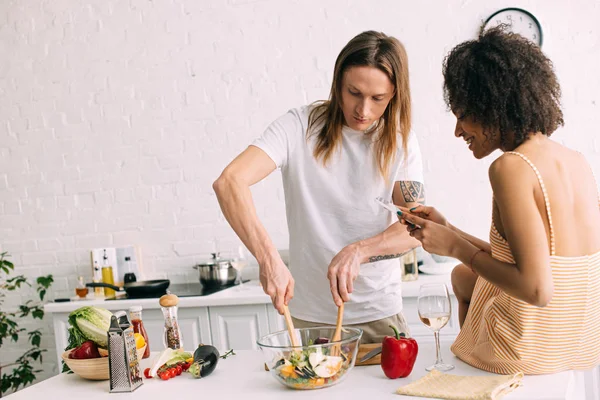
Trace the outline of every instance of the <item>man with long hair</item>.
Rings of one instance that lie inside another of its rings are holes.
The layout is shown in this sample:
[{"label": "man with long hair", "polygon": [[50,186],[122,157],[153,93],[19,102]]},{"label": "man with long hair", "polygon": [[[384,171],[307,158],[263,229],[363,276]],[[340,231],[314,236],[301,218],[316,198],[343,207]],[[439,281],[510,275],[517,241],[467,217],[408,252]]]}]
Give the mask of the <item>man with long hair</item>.
[{"label": "man with long hair", "polygon": [[[336,61],[329,100],[291,110],[270,124],[264,134],[229,164],[213,185],[223,212],[229,223],[259,263],[261,284],[280,314],[288,304],[296,328],[335,324],[338,307],[345,303],[344,324],[363,328],[363,343],[380,342],[392,323],[407,333],[407,325],[402,313],[400,254],[420,245],[398,224],[396,217],[375,202],[376,196],[410,208],[424,203],[422,163],[418,141],[411,129],[411,101],[406,50],[398,40],[381,33],[370,31],[357,35],[343,48]],[[278,168],[282,170],[290,242],[289,269],[285,265],[257,216],[249,188]]]}]

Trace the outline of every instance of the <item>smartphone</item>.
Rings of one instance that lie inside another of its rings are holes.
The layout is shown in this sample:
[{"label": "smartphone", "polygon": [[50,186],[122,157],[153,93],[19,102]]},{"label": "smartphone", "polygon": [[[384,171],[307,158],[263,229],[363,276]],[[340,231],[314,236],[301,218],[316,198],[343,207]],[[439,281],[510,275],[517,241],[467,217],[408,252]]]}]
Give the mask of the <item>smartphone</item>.
[{"label": "smartphone", "polygon": [[[401,212],[396,206],[391,203],[386,201],[382,198],[378,197],[375,199],[377,203],[391,212],[397,215],[398,215],[399,210]],[[407,221],[405,222],[411,226],[415,226],[413,227],[421,228],[419,225],[413,224]]]}]

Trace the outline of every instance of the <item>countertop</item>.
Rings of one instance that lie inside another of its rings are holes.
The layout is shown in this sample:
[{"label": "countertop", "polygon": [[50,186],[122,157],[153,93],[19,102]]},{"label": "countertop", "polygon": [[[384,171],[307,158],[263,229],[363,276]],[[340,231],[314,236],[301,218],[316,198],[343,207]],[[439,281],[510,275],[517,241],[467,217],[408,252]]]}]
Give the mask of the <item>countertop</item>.
[{"label": "countertop", "polygon": [[[220,361],[215,371],[210,376],[196,380],[186,373],[164,382],[158,379],[144,379],[144,384],[132,393],[123,394],[115,397],[126,399],[162,400],[172,398],[187,398],[213,396],[222,399],[255,399],[265,400],[286,398],[321,399],[380,399],[384,398],[414,400],[423,398],[399,396],[394,393],[397,388],[426,375],[425,366],[429,365],[435,360],[435,349],[432,344],[421,347],[414,368],[410,376],[402,379],[391,380],[385,377],[379,365],[353,368],[344,381],[333,387],[318,390],[304,391],[289,389],[277,382],[263,367],[264,360],[260,351],[253,350],[237,351],[236,355]],[[90,381],[82,379],[75,375],[61,374],[9,396],[11,400],[54,398],[85,400],[106,399],[109,392],[109,381]],[[583,386],[578,380],[578,373],[569,371],[552,375],[526,376],[523,381],[523,385],[502,399],[505,400],[547,400],[584,399],[583,394],[579,392]],[[472,368],[454,357],[446,346],[442,351],[445,362],[454,364],[456,368],[448,373],[459,375],[492,375],[486,372]],[[142,368],[149,367],[151,358],[142,361]]]},{"label": "countertop", "polygon": [[[189,297],[180,297],[179,302],[179,308],[258,304],[270,304],[270,299],[263,291],[258,281],[252,281],[205,296]],[[104,308],[111,310],[116,310],[127,309],[131,306],[135,305],[139,305],[146,309],[160,309],[157,299],[140,299],[107,301],[102,298],[98,299],[90,299],[56,303],[52,302],[45,304],[44,309],[46,313],[53,313],[70,312],[80,307],[88,305],[100,305]],[[427,283],[446,283],[451,294],[452,292],[452,287],[450,283],[450,274],[438,275],[432,275],[420,274],[417,281],[403,282],[402,287],[402,291],[403,297],[417,297],[420,285]]]}]

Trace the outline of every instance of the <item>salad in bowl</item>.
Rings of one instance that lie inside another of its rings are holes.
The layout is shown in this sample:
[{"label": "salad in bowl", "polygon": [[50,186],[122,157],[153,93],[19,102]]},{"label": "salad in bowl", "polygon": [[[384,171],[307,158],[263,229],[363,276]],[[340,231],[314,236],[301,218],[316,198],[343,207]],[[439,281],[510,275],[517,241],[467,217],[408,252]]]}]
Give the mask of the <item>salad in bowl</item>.
[{"label": "salad in bowl", "polygon": [[295,333],[298,340],[299,346],[292,346],[288,330],[273,333],[263,337],[257,342],[265,358],[266,365],[274,378],[283,385],[296,389],[316,389],[332,386],[342,381],[354,365],[362,330],[357,328],[343,328],[340,341],[330,341],[336,327],[318,327],[316,328],[307,328],[295,329]]}]

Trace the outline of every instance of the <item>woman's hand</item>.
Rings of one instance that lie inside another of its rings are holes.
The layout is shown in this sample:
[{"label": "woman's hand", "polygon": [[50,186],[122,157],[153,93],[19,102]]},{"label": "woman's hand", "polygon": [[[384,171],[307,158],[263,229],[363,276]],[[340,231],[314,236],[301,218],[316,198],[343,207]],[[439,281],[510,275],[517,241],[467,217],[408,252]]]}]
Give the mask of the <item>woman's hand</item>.
[{"label": "woman's hand", "polygon": [[454,257],[454,250],[456,250],[460,241],[465,241],[458,234],[446,226],[420,217],[409,213],[403,213],[401,217],[402,223],[409,223],[407,229],[411,236],[415,238],[421,242],[423,249],[430,253],[436,254],[442,256],[447,256]]},{"label": "woman's hand", "polygon": [[330,288],[334,302],[338,307],[350,299],[349,294],[353,293],[353,282],[358,276],[360,268],[361,253],[359,245],[355,243],[344,247],[332,260],[328,268],[327,278],[330,280]]},{"label": "woman's hand", "polygon": [[282,315],[284,311],[284,305],[288,305],[289,301],[294,297],[294,288],[295,282],[289,270],[278,255],[263,265],[260,265],[259,271],[260,281],[261,284],[265,293],[270,296],[273,304],[277,311]]},{"label": "woman's hand", "polygon": [[[438,210],[433,207],[420,205],[409,210],[409,209],[402,207],[397,206],[403,213],[403,214],[407,213],[415,215],[422,218],[436,223],[445,227],[451,227],[446,219]],[[400,215],[398,219],[403,219]]]}]

